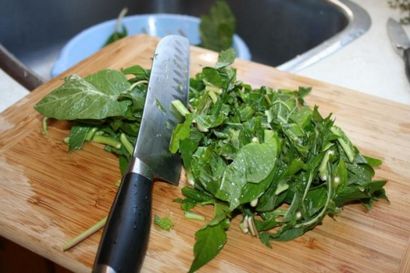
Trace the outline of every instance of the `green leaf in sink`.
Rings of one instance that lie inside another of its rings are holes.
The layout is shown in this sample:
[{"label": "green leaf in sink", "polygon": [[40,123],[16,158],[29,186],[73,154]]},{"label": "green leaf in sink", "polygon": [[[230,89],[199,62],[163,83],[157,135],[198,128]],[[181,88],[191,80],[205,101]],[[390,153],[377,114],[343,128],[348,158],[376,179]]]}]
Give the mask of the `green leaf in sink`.
[{"label": "green leaf in sink", "polygon": [[217,51],[225,50],[232,46],[233,40],[233,36],[235,32],[235,27],[236,21],[234,16],[229,6],[225,1],[221,0],[217,0],[215,4],[211,8],[209,14],[201,16],[200,28],[201,46],[205,48]]},{"label": "green leaf in sink", "polygon": [[128,11],[128,9],[127,8],[123,8],[120,13],[117,19],[114,32],[110,35],[106,41],[103,46],[104,47],[117,41],[127,36],[128,34],[127,28],[122,24],[122,20]]}]

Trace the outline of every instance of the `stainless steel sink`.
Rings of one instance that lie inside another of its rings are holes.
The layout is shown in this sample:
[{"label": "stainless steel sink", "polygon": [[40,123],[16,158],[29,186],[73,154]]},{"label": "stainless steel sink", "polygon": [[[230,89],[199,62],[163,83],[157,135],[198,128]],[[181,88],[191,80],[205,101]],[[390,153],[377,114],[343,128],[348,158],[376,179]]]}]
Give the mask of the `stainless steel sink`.
[{"label": "stainless steel sink", "polygon": [[[251,52],[253,61],[279,67],[281,70],[295,71],[305,67],[323,58],[352,41],[369,29],[370,25],[370,18],[366,11],[349,0],[227,0],[231,7],[237,19],[237,32],[247,44]],[[50,70],[61,48],[70,38],[83,29],[102,21],[114,18],[123,7],[127,6],[130,14],[157,13],[175,13],[199,16],[208,10],[214,0],[119,0],[115,1],[105,0],[70,0],[14,1],[0,0],[1,5],[0,14],[0,35],[1,43],[20,60],[44,79],[50,79]]]}]

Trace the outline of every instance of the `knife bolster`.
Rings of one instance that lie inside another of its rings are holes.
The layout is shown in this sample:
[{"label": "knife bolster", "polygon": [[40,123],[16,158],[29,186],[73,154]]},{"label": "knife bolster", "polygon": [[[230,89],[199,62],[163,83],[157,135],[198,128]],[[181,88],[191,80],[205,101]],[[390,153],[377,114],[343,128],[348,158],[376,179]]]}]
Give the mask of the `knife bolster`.
[{"label": "knife bolster", "polygon": [[132,173],[141,175],[150,180],[154,179],[153,178],[153,174],[151,168],[141,160],[139,158],[135,157],[133,157],[129,164],[129,168],[128,173]]}]

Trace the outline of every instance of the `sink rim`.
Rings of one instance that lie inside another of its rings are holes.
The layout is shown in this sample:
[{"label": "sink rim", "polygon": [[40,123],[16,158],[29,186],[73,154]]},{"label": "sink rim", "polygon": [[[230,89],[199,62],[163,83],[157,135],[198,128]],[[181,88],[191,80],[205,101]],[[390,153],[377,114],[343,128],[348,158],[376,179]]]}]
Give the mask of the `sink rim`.
[{"label": "sink rim", "polygon": [[339,50],[355,40],[364,34],[370,29],[371,23],[371,18],[367,11],[357,4],[349,0],[325,0],[335,6],[347,17],[348,23],[346,27],[340,32],[311,49],[303,53],[276,67],[279,70],[290,72],[296,72],[305,68],[325,58]]}]

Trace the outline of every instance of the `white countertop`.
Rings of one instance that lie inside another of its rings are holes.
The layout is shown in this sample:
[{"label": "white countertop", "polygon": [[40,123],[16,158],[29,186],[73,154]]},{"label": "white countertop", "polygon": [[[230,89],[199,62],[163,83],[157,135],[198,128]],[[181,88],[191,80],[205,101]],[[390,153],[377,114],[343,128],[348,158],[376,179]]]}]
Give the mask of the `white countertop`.
[{"label": "white countertop", "polygon": [[[365,34],[343,48],[319,62],[296,73],[297,74],[327,82],[342,86],[359,91],[410,105],[410,85],[406,77],[402,58],[394,52],[390,41],[387,35],[386,24],[388,17],[398,20],[400,17],[400,13],[389,8],[387,0],[353,0],[358,4],[367,10],[371,17],[372,22],[371,27]],[[410,27],[405,26],[407,33],[410,33]]]},{"label": "white countertop", "polygon": [[[405,75],[403,60],[393,50],[386,31],[386,23],[389,16],[399,20],[400,15],[398,11],[390,9],[386,0],[353,0],[367,10],[371,16],[372,22],[370,30],[353,42],[317,63],[298,72],[297,74],[353,89],[359,91],[410,105],[410,85]],[[0,69],[0,112],[28,94],[27,90],[13,80]],[[407,32],[410,33],[410,27],[406,27]]]}]

